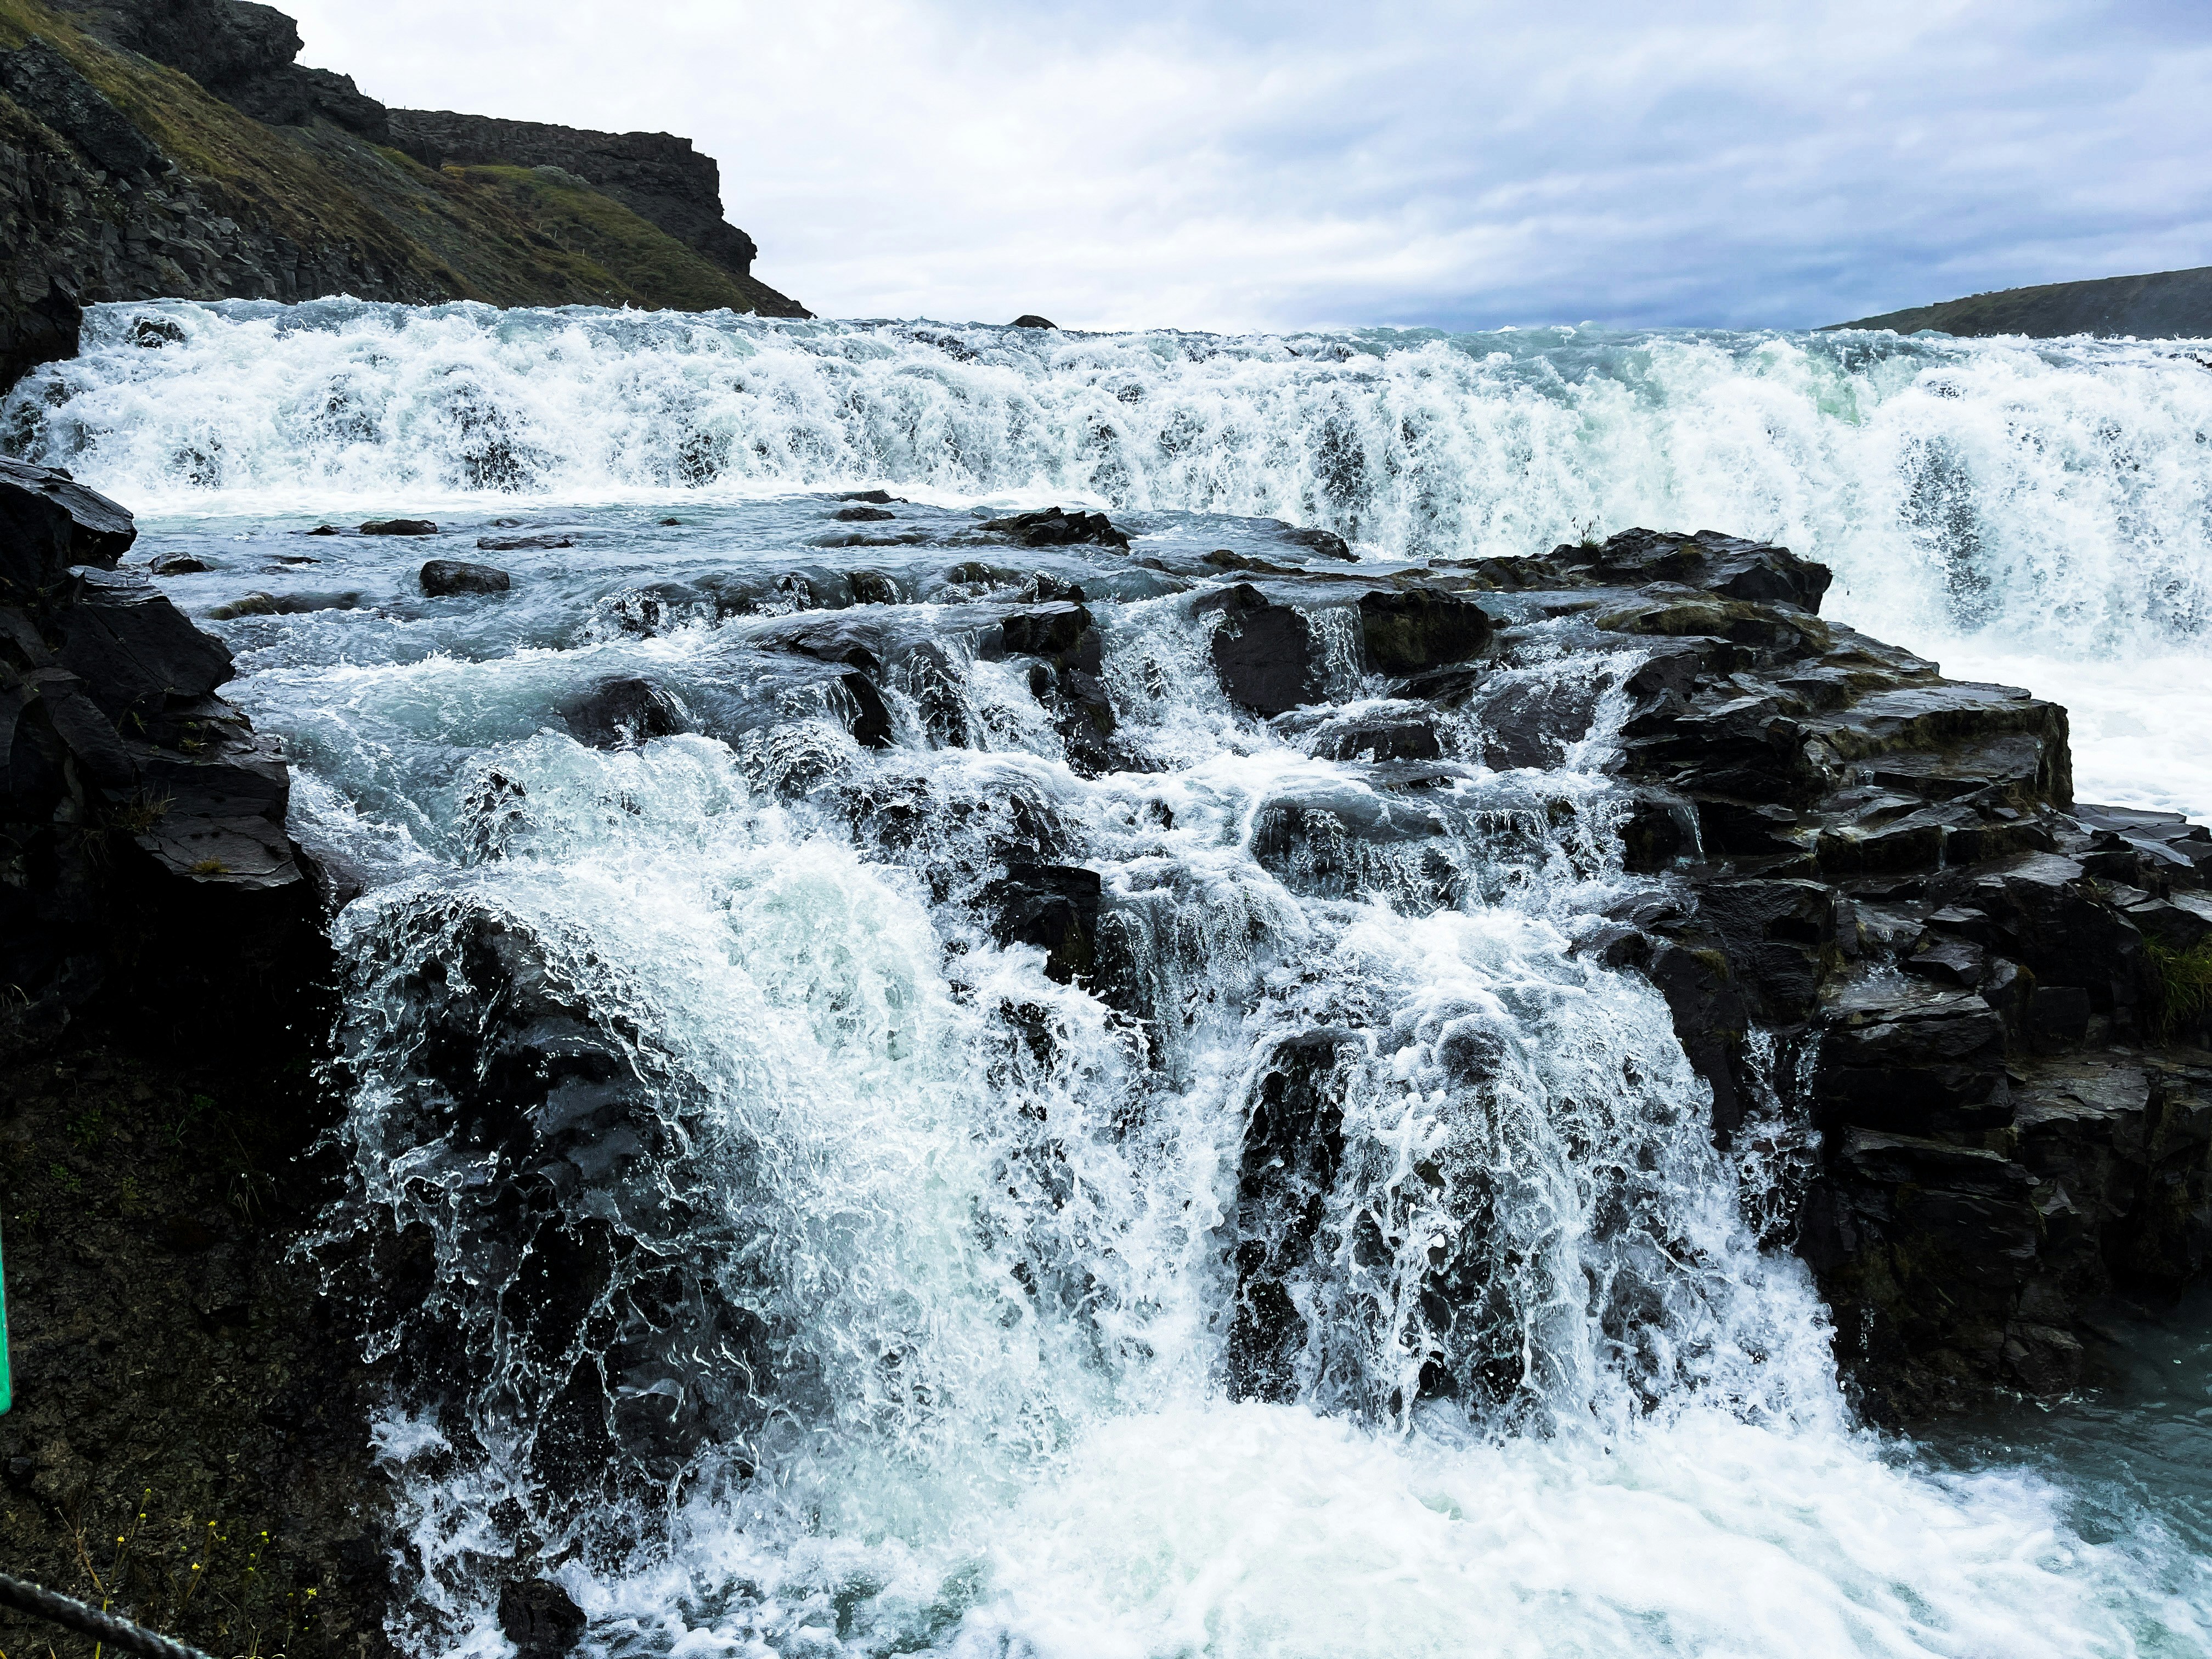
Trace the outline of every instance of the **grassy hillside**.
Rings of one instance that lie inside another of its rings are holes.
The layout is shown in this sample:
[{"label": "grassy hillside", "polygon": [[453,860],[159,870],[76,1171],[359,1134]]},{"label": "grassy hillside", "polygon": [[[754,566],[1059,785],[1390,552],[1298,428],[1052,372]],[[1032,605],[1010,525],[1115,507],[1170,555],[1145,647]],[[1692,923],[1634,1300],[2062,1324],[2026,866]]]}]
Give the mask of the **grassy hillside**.
[{"label": "grassy hillside", "polygon": [[[197,203],[188,232],[211,246],[216,275],[175,265],[72,276],[84,299],[143,297],[130,289],[209,298],[242,294],[299,299],[298,286],[340,282],[363,296],[424,301],[465,297],[504,305],[625,304],[647,308],[793,311],[792,302],[757,281],[727,273],[581,179],[546,169],[485,167],[432,169],[326,122],[302,127],[264,125],[207,92],[182,72],[103,43],[37,0],[0,0],[0,51],[42,39],[180,169]],[[82,162],[70,207],[130,231],[130,216],[153,211],[122,185]],[[0,93],[0,145],[51,157],[70,143],[39,117]],[[0,252],[0,263],[20,264],[31,249]],[[44,284],[17,281],[25,293]]]},{"label": "grassy hillside", "polygon": [[1891,329],[1904,334],[1929,329],[1961,337],[2013,334],[2037,337],[2059,337],[2082,334],[2143,338],[2212,338],[2212,266],[2184,270],[2042,285],[1990,292],[1832,325],[1836,328]]}]

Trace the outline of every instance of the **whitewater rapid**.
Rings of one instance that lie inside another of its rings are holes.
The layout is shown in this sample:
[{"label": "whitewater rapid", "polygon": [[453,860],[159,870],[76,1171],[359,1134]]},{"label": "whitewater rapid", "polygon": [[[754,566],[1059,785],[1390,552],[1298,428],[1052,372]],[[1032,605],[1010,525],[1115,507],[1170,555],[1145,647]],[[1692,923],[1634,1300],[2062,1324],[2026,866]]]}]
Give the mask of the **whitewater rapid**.
[{"label": "whitewater rapid", "polygon": [[[891,746],[860,749],[825,692],[759,644],[816,602],[804,569],[939,585],[979,506],[1103,505],[1147,547],[1302,557],[1265,518],[1340,531],[1376,565],[1519,554],[1641,522],[1774,537],[1838,570],[1829,610],[1877,634],[2072,703],[2082,794],[2212,810],[2205,728],[2212,373],[2180,347],[1703,334],[1123,336],[330,302],[97,307],[81,360],[41,371],[6,404],[5,441],[139,510],[143,556],[197,561],[164,587],[239,653],[233,695],[294,763],[296,835],[356,894],[337,920],[354,1182],[329,1244],[424,1240],[428,1288],[377,1313],[380,1352],[441,1356],[447,1380],[398,1389],[376,1430],[398,1498],[402,1651],[501,1659],[495,1574],[520,1555],[569,1589],[597,1655],[1400,1656],[2140,1656],[2212,1652],[2212,1541],[2186,1504],[1999,1449],[1948,1458],[1858,1428],[1831,1364],[1826,1315],[1772,1217],[1805,1142],[1785,1053],[1732,1155],[1656,992],[1574,946],[1625,896],[1606,768],[1629,659],[1501,667],[1494,686],[1591,674],[1597,728],[1554,772],[1460,770],[1422,800],[1434,834],[1351,875],[1269,853],[1262,827],[1283,803],[1375,797],[1370,773],[1329,748],[1379,691],[1342,672],[1315,714],[1261,725],[1222,696],[1191,595],[1097,548],[1020,557],[1090,595],[1127,765],[1078,766],[1023,675],[953,650],[885,692]],[[507,1165],[452,1109],[456,1061],[425,1039],[422,1011],[483,969],[491,938],[611,1068],[538,1114],[623,1113],[564,1220],[604,1244],[573,1328],[530,1324]],[[1278,1399],[1231,1399],[1239,1152],[1272,1067],[1316,1031],[1343,1143],[1315,1255],[1291,1286],[1305,1334]],[[1129,980],[1113,1003],[990,931],[988,884],[1022,845],[1097,872]],[[556,711],[623,676],[664,687],[690,728],[610,750],[580,744]],[[611,1410],[708,1425],[580,1470],[553,1443],[580,1387]],[[414,574],[425,553],[494,559],[516,578],[502,599],[423,599]],[[438,519],[434,543],[302,532],[399,512]],[[883,540],[850,545],[836,491],[895,494]],[[216,617],[251,591],[315,598],[325,608]],[[957,625],[959,592],[899,609]],[[1439,1264],[1461,1275],[1458,1310],[1432,1304]],[[1472,754],[1482,697],[1445,734]]]},{"label": "whitewater rapid", "polygon": [[1552,328],[1464,337],[1404,330],[1281,337],[1078,334],[924,324],[796,322],[664,313],[397,307],[333,300],[292,308],[254,302],[95,307],[80,360],[48,368],[9,400],[3,432],[12,453],[70,468],[144,510],[378,511],[403,498],[426,510],[489,492],[574,502],[721,498],[840,483],[890,483],[913,498],[1259,514],[1330,529],[1394,560],[1525,554],[1636,525],[1716,529],[1780,542],[1838,570],[1832,613],[1941,661],[1956,677],[2006,678],[2070,706],[2083,796],[2212,814],[2212,763],[2191,737],[2211,724],[2212,351],[2189,344]]}]

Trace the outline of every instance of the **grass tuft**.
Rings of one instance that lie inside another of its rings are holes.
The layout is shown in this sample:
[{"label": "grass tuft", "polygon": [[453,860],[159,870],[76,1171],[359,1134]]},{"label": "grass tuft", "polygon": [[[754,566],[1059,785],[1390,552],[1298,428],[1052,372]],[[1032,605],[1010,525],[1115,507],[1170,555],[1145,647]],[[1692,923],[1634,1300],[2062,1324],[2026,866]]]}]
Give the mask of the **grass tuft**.
[{"label": "grass tuft", "polygon": [[2187,951],[2179,951],[2154,941],[2148,944],[2152,967],[2150,1024],[2154,1036],[2163,1042],[2178,1033],[2196,1030],[2212,1019],[2212,940],[2204,941]]}]

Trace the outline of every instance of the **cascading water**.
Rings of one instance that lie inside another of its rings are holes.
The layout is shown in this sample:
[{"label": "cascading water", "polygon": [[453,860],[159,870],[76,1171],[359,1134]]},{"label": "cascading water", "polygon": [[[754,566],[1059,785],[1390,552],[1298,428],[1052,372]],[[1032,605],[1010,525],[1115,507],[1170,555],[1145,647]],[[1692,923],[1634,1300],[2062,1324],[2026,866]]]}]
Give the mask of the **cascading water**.
[{"label": "cascading water", "polygon": [[[1206,657],[1215,617],[1138,557],[1075,546],[947,575],[979,502],[1100,501],[1148,545],[1295,558],[1263,514],[1338,529],[1386,559],[1527,553],[1589,527],[1689,520],[1782,538],[1838,567],[1845,615],[1915,643],[2006,644],[2059,677],[2130,649],[2195,663],[2203,648],[2212,376],[2179,350],[1760,336],[1038,337],[994,330],[370,306],[101,307],[82,361],[44,370],[7,405],[11,444],[152,514],[143,550],[197,556],[169,591],[201,616],[259,589],[301,607],[221,622],[242,668],[233,693],[294,759],[299,836],[360,892],[338,919],[355,1187],[329,1231],[395,1381],[378,1436],[402,1498],[403,1651],[495,1656],[497,1574],[519,1556],[569,1587],[605,1654],[2160,1654],[2212,1643],[2212,1541],[2139,1504],[2121,1536],[2075,1528],[2067,1486],[1994,1458],[1961,1474],[1855,1429],[1833,1376],[1822,1308],[1785,1244],[1802,1142],[1783,1053],[1759,1123],[1724,1153],[1658,994],[1577,947],[1625,893],[1606,761],[1635,659],[1519,654],[1440,727],[1434,777],[1400,788],[1374,737],[1395,707],[1335,652],[1322,705],[1265,724],[1231,707]],[[1085,592],[1115,747],[1084,755],[1036,678],[975,647],[978,597]],[[419,542],[298,533],[335,512],[430,511],[516,574],[498,600],[422,599]],[[1482,764],[1503,708],[1531,695],[1586,702],[1593,734],[1569,752]],[[1081,919],[1079,969],[1000,925],[1014,899]],[[610,688],[649,682],[666,704],[625,703],[629,742],[580,744]],[[846,677],[858,650],[884,672],[876,746]],[[825,612],[819,591],[866,578],[908,604]],[[798,491],[880,483],[918,503],[866,510]],[[2171,767],[2130,793],[2178,800],[2197,785]]]}]

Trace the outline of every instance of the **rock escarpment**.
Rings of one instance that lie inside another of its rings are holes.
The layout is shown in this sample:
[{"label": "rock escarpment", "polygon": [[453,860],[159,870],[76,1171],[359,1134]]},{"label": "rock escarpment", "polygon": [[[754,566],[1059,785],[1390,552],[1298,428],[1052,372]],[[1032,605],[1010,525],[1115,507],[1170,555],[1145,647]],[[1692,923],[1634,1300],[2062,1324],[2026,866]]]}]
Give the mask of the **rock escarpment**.
[{"label": "rock escarpment", "polygon": [[696,151],[690,140],[663,133],[616,134],[444,111],[395,110],[387,112],[392,142],[427,167],[503,165],[559,169],[585,180],[738,279],[750,279],[757,249],[751,237],[724,221],[720,173],[716,161]]},{"label": "rock escarpment", "polygon": [[110,0],[82,6],[12,0],[0,6],[0,390],[34,363],[72,353],[82,304],[151,297],[307,299],[336,293],[417,304],[470,298],[502,305],[598,304],[808,314],[751,275],[752,241],[722,220],[716,164],[668,135],[610,135],[433,114],[457,135],[453,155],[425,164],[392,144],[415,131],[343,76],[297,64],[297,27],[281,12],[243,0]]},{"label": "rock escarpment", "polygon": [[[0,1182],[4,1182],[14,1409],[0,1423],[0,1542],[13,1571],[100,1601],[99,1571],[119,1605],[204,1644],[263,1643],[301,1652],[376,1648],[383,1571],[365,1431],[365,1382],[351,1334],[288,1249],[317,1214],[331,1174],[312,1149],[333,1115],[316,1074],[331,1015],[322,903],[285,827],[290,781],[282,757],[216,694],[231,672],[230,653],[142,581],[113,574],[136,533],[128,513],[60,474],[0,460]],[[203,1561],[202,1595],[176,1554],[186,1543]],[[0,1647],[27,1645],[33,1631],[0,1621]],[[86,1556],[77,1539],[127,1539]]]},{"label": "rock escarpment", "polygon": [[[1687,1053],[1714,1087],[1716,1133],[1726,1140],[1777,1096],[1820,1132],[1820,1152],[1800,1216],[1779,1224],[1814,1268],[1835,1316],[1838,1355],[1881,1417],[1962,1404],[1999,1385],[2050,1394],[2080,1382],[2100,1301],[2112,1293],[2168,1294],[2202,1275],[2212,1238],[2212,836],[2172,815],[2075,804],[2064,709],[2008,688],[1946,681],[1934,665],[1818,617],[1829,573],[1784,550],[1706,532],[1692,537],[1632,531],[1597,545],[1466,568],[1502,622],[1509,655],[1518,635],[1590,653],[1636,649],[1616,768],[1632,792],[1621,832],[1629,863],[1658,882],[1584,946],[1647,974],[1666,995]],[[1591,730],[1595,702],[1535,690],[1486,708],[1482,720],[1494,763],[1547,764]]]}]

